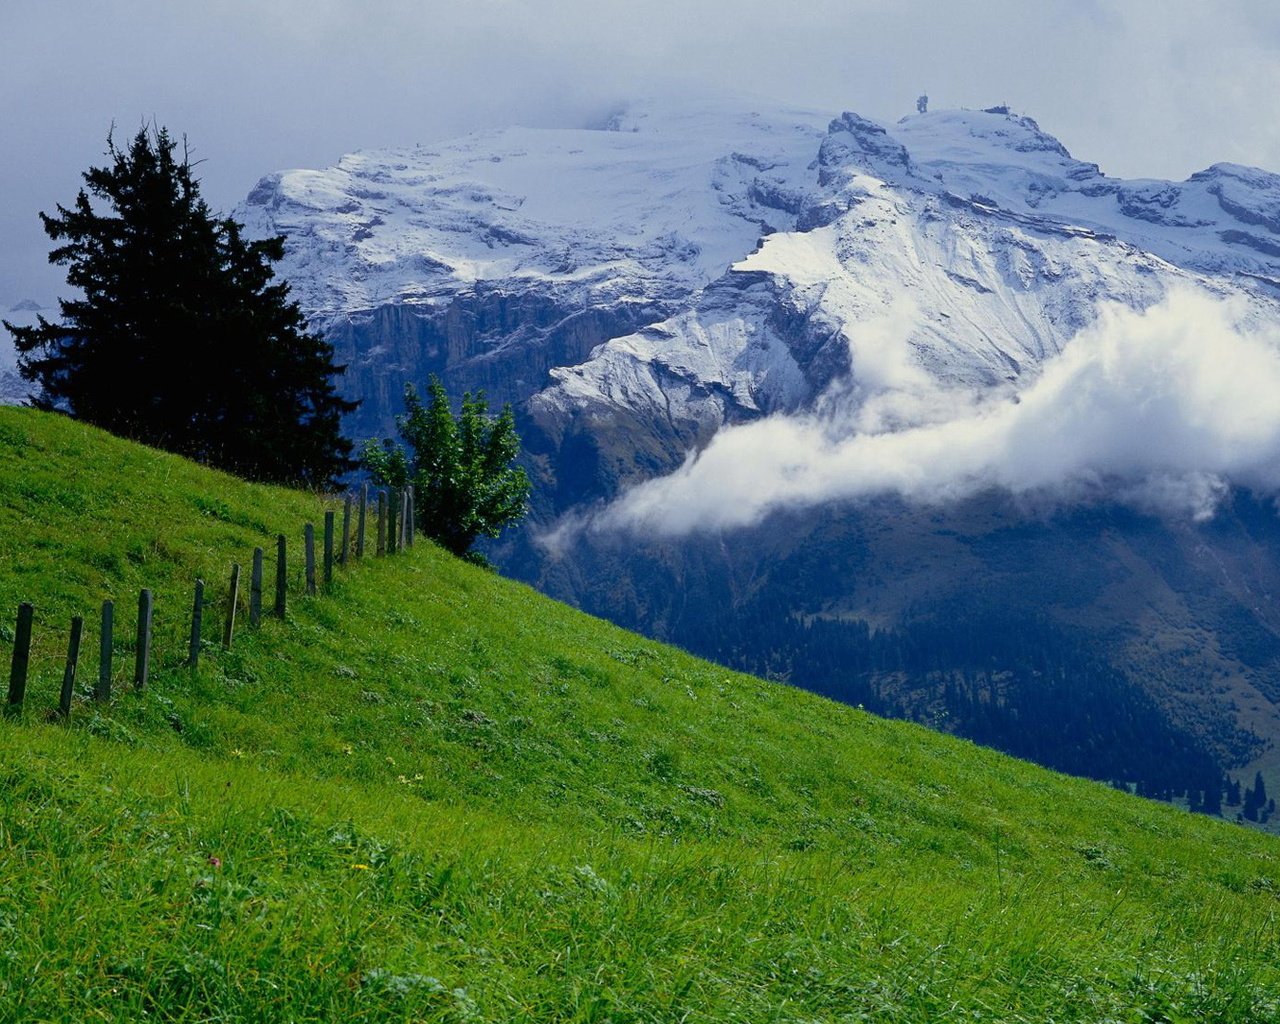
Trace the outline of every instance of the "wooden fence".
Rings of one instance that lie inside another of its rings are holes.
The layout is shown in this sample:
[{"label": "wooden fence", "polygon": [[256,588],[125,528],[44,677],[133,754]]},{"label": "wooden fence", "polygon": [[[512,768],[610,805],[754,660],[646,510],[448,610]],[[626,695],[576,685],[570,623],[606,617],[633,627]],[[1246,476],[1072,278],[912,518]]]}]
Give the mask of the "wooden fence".
[{"label": "wooden fence", "polygon": [[[370,519],[370,491],[366,483],[355,497],[349,493],[343,498],[341,532],[336,532],[336,510],[325,510],[320,571],[323,588],[331,587],[336,565],[348,569],[365,557],[366,522]],[[415,515],[413,488],[378,490],[373,520],[375,557],[390,555],[414,545]],[[25,601],[19,604],[9,678],[8,707],[17,710],[26,702],[33,636],[34,606]],[[139,593],[134,648],[133,690],[141,690],[147,686],[152,657],[154,604],[152,590],[143,588]],[[115,601],[108,599],[101,604],[98,675],[92,696],[95,702],[110,701],[114,670]],[[85,621],[83,616],[73,616],[56,714],[65,720],[71,713]],[[217,599],[207,598],[205,581],[196,578],[190,613],[190,626],[184,663],[193,670],[198,667],[204,636],[204,609]],[[231,650],[235,638],[241,586],[241,565],[235,562],[230,568],[221,641],[222,649]],[[288,600],[288,541],[282,533],[276,539],[274,617],[285,618]],[[264,551],[260,546],[253,551],[248,600],[248,623],[253,630],[261,623]],[[314,524],[306,523],[303,533],[305,593],[310,597],[319,594]]]}]

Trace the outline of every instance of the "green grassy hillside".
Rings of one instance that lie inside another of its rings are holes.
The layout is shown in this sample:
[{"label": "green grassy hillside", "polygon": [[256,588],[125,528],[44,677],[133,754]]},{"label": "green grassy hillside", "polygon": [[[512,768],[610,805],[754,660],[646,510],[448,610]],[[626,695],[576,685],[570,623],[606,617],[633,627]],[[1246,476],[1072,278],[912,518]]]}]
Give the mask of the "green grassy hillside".
[{"label": "green grassy hillside", "polygon": [[[0,723],[0,1020],[363,1021],[1120,1021],[1274,1021],[1280,1018],[1280,847],[1275,839],[1045,771],[986,750],[722,669],[607,625],[454,559],[424,542],[395,558],[367,559],[315,599],[292,597],[288,619],[241,631],[231,653],[209,648],[196,675],[181,666],[191,585],[198,574],[221,596],[230,565],[285,531],[296,554],[304,521],[321,521],[319,497],[245,484],[51,416],[5,408],[0,413],[0,648],[6,668],[17,602],[36,604],[36,651],[26,707]],[[109,707],[87,701],[96,668],[96,612],[105,596],[118,600],[118,693]],[[141,585],[156,591],[154,677],[145,692],[127,688],[133,603]],[[71,615],[88,617],[80,690],[69,724],[52,720]]]}]

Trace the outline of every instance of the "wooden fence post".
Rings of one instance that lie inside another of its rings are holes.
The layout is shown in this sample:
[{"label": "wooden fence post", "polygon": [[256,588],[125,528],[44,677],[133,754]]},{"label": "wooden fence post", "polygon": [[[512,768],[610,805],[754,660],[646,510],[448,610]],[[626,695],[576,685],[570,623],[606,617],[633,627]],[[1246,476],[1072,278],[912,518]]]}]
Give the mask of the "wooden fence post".
[{"label": "wooden fence post", "polygon": [[378,491],[377,512],[377,520],[376,547],[375,552],[377,556],[383,556],[386,552],[385,528],[386,520],[387,493],[384,488]]},{"label": "wooden fence post", "polygon": [[285,535],[281,534],[277,538],[276,575],[274,614],[279,618],[284,619],[286,615],[287,587],[286,540]]},{"label": "wooden fence post", "polygon": [[305,588],[307,596],[314,596],[317,592],[316,584],[315,547],[314,529],[313,524],[307,523],[304,527]]},{"label": "wooden fence post", "polygon": [[19,606],[17,617],[15,644],[12,656],[9,685],[8,702],[11,706],[22,704],[24,700],[29,664],[33,614],[33,605],[24,601]]},{"label": "wooden fence post", "polygon": [[264,553],[262,547],[255,547],[253,554],[249,608],[249,617],[251,628],[259,628],[261,617],[263,575],[263,563]]},{"label": "wooden fence post", "polygon": [[59,707],[59,715],[65,719],[70,717],[74,686],[82,637],[84,620],[80,615],[72,618],[70,639],[60,694]]},{"label": "wooden fence post", "polygon": [[366,482],[361,485],[357,523],[355,556],[357,560],[362,560],[364,555],[366,524],[366,512],[368,501],[368,483]]},{"label": "wooden fence post", "polygon": [[406,539],[408,547],[413,547],[416,528],[415,487],[411,484],[407,491],[407,499],[406,526],[407,530]]},{"label": "wooden fence post", "polygon": [[189,653],[186,665],[195,670],[198,666],[202,636],[202,620],[204,601],[204,582],[200,579],[196,579],[195,584],[189,641]]},{"label": "wooden fence post", "polygon": [[332,584],[335,549],[335,513],[331,510],[326,510],[324,514],[323,557],[323,582],[327,589]]},{"label": "wooden fence post", "polygon": [[113,632],[114,602],[108,599],[103,602],[101,613],[99,672],[94,696],[96,701],[103,702],[110,700],[113,660]]},{"label": "wooden fence post", "polygon": [[401,499],[401,492],[397,489],[391,489],[388,496],[388,517],[386,549],[388,555],[393,554],[398,550],[397,539],[397,516]]},{"label": "wooden fence post", "polygon": [[148,681],[152,630],[152,618],[153,604],[151,591],[147,588],[140,591],[137,629],[134,685],[136,689],[143,689]]},{"label": "wooden fence post", "polygon": [[349,562],[350,542],[350,533],[352,513],[352,496],[348,493],[344,499],[341,540],[338,558],[338,562],[345,567]]},{"label": "wooden fence post", "polygon": [[230,582],[227,612],[224,620],[223,649],[229,650],[232,645],[235,621],[238,603],[238,595],[241,567],[238,563],[234,563],[232,567]]}]

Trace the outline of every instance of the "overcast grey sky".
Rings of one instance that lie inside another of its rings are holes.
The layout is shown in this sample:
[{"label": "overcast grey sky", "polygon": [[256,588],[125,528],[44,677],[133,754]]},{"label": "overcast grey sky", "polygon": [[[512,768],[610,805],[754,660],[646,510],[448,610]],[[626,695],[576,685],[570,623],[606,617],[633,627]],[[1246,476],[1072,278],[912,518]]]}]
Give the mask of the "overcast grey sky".
[{"label": "overcast grey sky", "polygon": [[324,166],[351,149],[425,141],[501,124],[571,125],[631,95],[678,90],[739,91],[818,109],[894,119],[910,111],[919,92],[928,91],[934,108],[1006,103],[1033,116],[1077,155],[1118,176],[1180,177],[1224,159],[1280,170],[1280,5],[1271,0],[989,0],[979,3],[912,0],[260,0],[0,0],[0,310],[27,296],[48,302],[62,289],[63,271],[46,265],[47,243],[36,214],[73,198],[83,169],[101,159],[111,121],[127,132],[151,117],[192,141],[207,199],[228,211],[264,173],[288,167]]}]

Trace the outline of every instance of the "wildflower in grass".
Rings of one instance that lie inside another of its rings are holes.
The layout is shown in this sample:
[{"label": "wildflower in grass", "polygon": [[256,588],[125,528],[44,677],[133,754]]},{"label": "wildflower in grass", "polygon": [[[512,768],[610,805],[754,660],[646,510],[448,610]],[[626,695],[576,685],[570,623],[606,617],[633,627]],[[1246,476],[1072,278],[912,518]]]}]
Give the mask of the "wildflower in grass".
[{"label": "wildflower in grass", "polygon": [[222,866],[222,862],[219,857],[212,855],[207,858],[208,864],[215,868],[219,868]]},{"label": "wildflower in grass", "polygon": [[368,864],[360,863],[354,863],[349,866],[353,870],[367,871],[371,868]]},{"label": "wildflower in grass", "polygon": [[353,749],[350,745],[346,745],[342,747],[342,753],[348,756],[352,755]]}]

